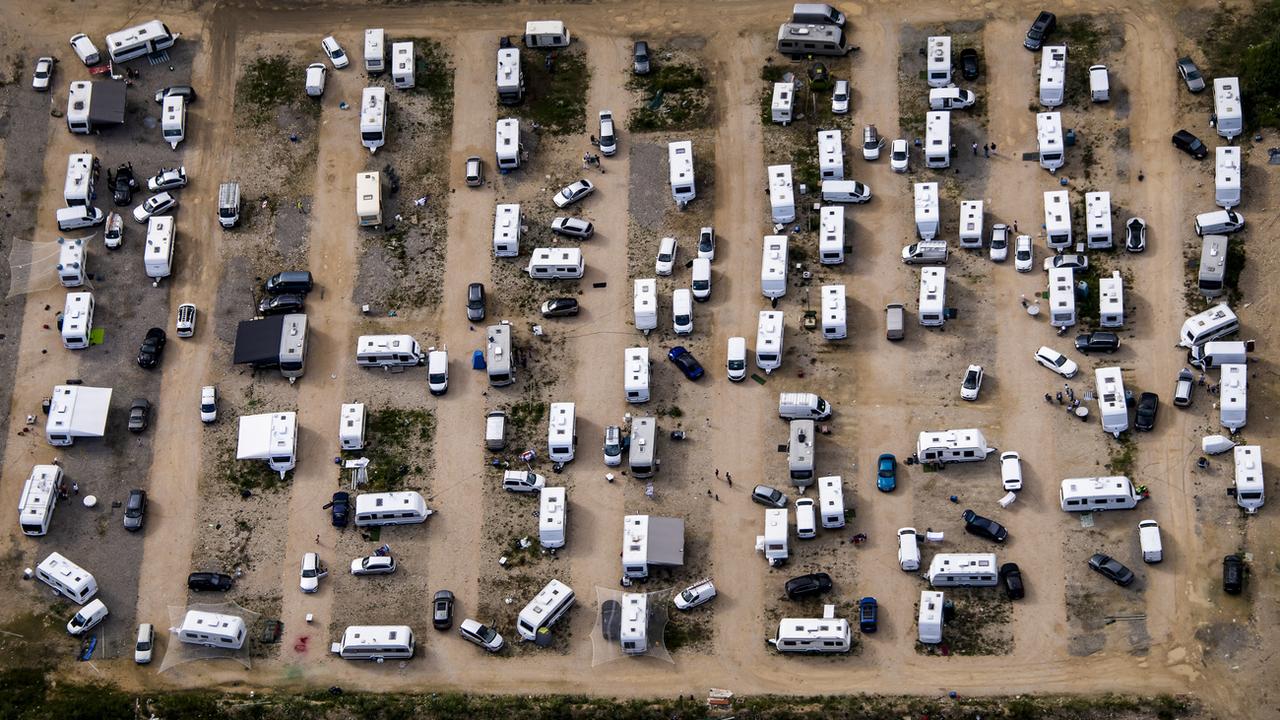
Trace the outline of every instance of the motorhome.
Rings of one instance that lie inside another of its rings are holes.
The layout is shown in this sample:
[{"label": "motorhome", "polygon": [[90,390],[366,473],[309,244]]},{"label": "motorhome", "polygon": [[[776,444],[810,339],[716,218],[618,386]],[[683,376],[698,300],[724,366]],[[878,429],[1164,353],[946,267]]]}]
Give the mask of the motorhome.
[{"label": "motorhome", "polygon": [[929,107],[933,110],[944,110],[963,109],[971,106],[977,101],[974,92],[954,87],[946,87],[944,88],[934,88],[929,91]]},{"label": "motorhome", "polygon": [[679,567],[684,565],[684,521],[680,518],[645,515],[626,515],[623,520],[622,561],[623,576],[632,579],[642,579],[649,577],[650,567]]},{"label": "motorhome", "polygon": [[510,385],[515,382],[516,375],[512,357],[512,349],[511,326],[506,323],[491,325],[486,328],[487,340],[485,359],[489,383],[492,387],[501,387]]},{"label": "motorhome", "polygon": [[1251,350],[1252,342],[1236,341],[1214,341],[1191,347],[1188,352],[1188,359],[1189,363],[1204,370],[1220,367],[1227,364],[1244,364],[1248,362],[1248,354]]},{"label": "motorhome", "polygon": [[1039,98],[1040,104],[1046,107],[1056,107],[1063,104],[1066,75],[1067,51],[1067,45],[1043,46],[1042,51],[1039,85]]},{"label": "motorhome", "polygon": [[931,240],[912,243],[904,247],[901,253],[901,259],[904,264],[919,264],[946,263],[949,255],[948,246],[946,240]]},{"label": "motorhome", "polygon": [[844,527],[846,522],[846,511],[844,503],[842,485],[842,476],[826,476],[818,478],[819,496],[819,513],[822,527],[828,529],[836,529]]},{"label": "motorhome", "polygon": [[917,233],[921,240],[932,240],[936,238],[940,228],[938,182],[914,183],[915,224]]},{"label": "motorhome", "polygon": [[415,643],[412,629],[408,626],[381,625],[379,626],[349,626],[345,628],[341,641],[330,644],[331,652],[344,659],[382,662],[386,660],[406,660],[413,657],[415,650]]},{"label": "motorhome", "polygon": [[69,131],[74,134],[88,134],[108,126],[115,126],[124,124],[126,103],[125,84],[104,80],[102,81],[75,81],[70,83],[66,113],[66,120]]},{"label": "motorhome", "polygon": [[1086,217],[1086,245],[1088,250],[1099,249],[1110,249],[1114,246],[1111,199],[1111,192],[1102,191],[1085,193]]},{"label": "motorhome", "polygon": [[960,207],[959,247],[969,249],[979,249],[983,247],[984,218],[984,203],[981,199],[974,201],[962,201]]},{"label": "motorhome", "polygon": [[556,549],[564,547],[566,539],[567,500],[566,487],[543,487],[540,491],[539,524],[539,542],[542,547],[548,549]]},{"label": "motorhome", "polygon": [[190,610],[185,614],[182,624],[177,630],[177,639],[184,643],[222,649],[237,650],[242,648],[247,636],[246,624],[241,617],[198,610]]},{"label": "motorhome", "polygon": [[106,47],[113,63],[121,63],[172,47],[181,33],[172,33],[162,21],[153,20],[106,35]]},{"label": "motorhome", "polygon": [[1049,322],[1053,327],[1064,328],[1073,326],[1076,322],[1076,312],[1074,272],[1070,267],[1050,268],[1049,275],[1048,291],[1049,297]]},{"label": "motorhome", "polygon": [[364,60],[366,71],[373,76],[385,71],[386,50],[385,45],[385,32],[383,28],[365,29],[364,42]]},{"label": "motorhome", "polygon": [[819,55],[826,56],[843,56],[849,52],[843,30],[839,27],[830,25],[791,23],[782,23],[779,28],[777,38],[777,49],[781,54],[797,58]]},{"label": "motorhome", "polygon": [[820,179],[825,180],[844,180],[844,169],[842,135],[841,130],[827,130],[817,132]]},{"label": "motorhome", "polygon": [[848,337],[847,324],[846,292],[844,284],[822,285],[821,292],[822,307],[821,324],[823,337],[828,340],[840,340]]},{"label": "motorhome", "polygon": [[83,239],[75,239],[59,238],[57,242],[59,246],[59,256],[56,268],[61,286],[71,288],[78,287],[84,284],[86,277],[87,257]]},{"label": "motorhome", "polygon": [[842,264],[845,259],[845,208],[841,205],[825,205],[820,208],[819,253],[819,263],[826,265]]},{"label": "motorhome", "polygon": [[696,187],[694,171],[693,146],[691,140],[668,142],[669,176],[673,198],[678,206],[682,208],[696,197]]},{"label": "motorhome", "polygon": [[623,653],[627,655],[640,655],[645,653],[648,648],[647,637],[648,613],[648,595],[644,593],[623,593],[621,601],[621,613],[619,633],[618,637]]},{"label": "motorhome", "polygon": [[1096,391],[1100,421],[1105,432],[1113,434],[1116,438],[1129,427],[1129,419],[1126,395],[1120,367],[1107,367],[1095,369]]},{"label": "motorhome", "polygon": [[576,438],[576,419],[575,404],[571,402],[552,402],[549,409],[548,434],[548,456],[554,462],[563,463],[570,462],[575,458]]},{"label": "motorhome", "polygon": [[362,493],[356,496],[354,520],[356,527],[368,527],[422,523],[435,512],[427,508],[425,501],[420,493],[412,491]]},{"label": "motorhome", "polygon": [[633,418],[628,447],[628,467],[632,476],[637,479],[645,479],[653,477],[659,469],[660,462],[656,457],[656,418],[647,416]]},{"label": "motorhome", "polygon": [[1179,345],[1183,347],[1191,348],[1236,333],[1239,328],[1238,318],[1226,303],[1221,303],[1210,308],[1187,319],[1181,327]]},{"label": "motorhome", "polygon": [[1069,248],[1072,243],[1072,235],[1069,193],[1065,190],[1044,192],[1044,224],[1046,235],[1046,242],[1049,248],[1060,251]]},{"label": "motorhome", "polygon": [[520,51],[517,47],[498,48],[497,57],[496,88],[499,102],[506,105],[513,105],[522,102],[525,89],[525,82],[520,65]]},{"label": "motorhome", "polygon": [[647,402],[650,397],[650,364],[648,347],[634,347],[624,349],[624,392],[628,403],[640,403]]},{"label": "motorhome", "polygon": [[919,322],[922,326],[931,327],[943,327],[946,317],[946,267],[927,267],[921,269],[918,311]]},{"label": "motorhome", "polygon": [[173,216],[153,216],[149,218],[144,251],[144,267],[146,275],[156,281],[169,276],[172,272],[172,265],[175,248],[175,220]]},{"label": "motorhome", "polygon": [[795,220],[796,216],[792,177],[792,170],[790,165],[776,165],[767,167],[767,172],[769,179],[769,187],[771,218],[774,223],[789,223]]},{"label": "motorhome", "polygon": [[526,23],[523,39],[526,46],[530,48],[560,48],[567,47],[571,41],[571,35],[564,23],[560,21],[530,21]]},{"label": "motorhome", "polygon": [[635,279],[633,286],[633,304],[634,322],[636,329],[641,331],[646,335],[657,327],[657,300],[656,279]]},{"label": "motorhome", "polygon": [[1219,390],[1220,398],[1220,424],[1234,433],[1247,424],[1247,385],[1248,369],[1246,365],[1240,364],[1226,364],[1221,367]]},{"label": "motorhome", "polygon": [[1108,102],[1110,99],[1109,88],[1109,77],[1107,65],[1098,64],[1089,67],[1089,85],[1091,101],[1096,103],[1103,102]]},{"label": "motorhome", "polygon": [[923,464],[943,464],[959,462],[977,462],[985,460],[986,456],[996,450],[988,446],[984,434],[975,428],[920,432],[918,436],[916,455],[919,462]]},{"label": "motorhome", "polygon": [[539,279],[578,279],[583,276],[585,269],[584,259],[580,248],[561,247],[533,248],[528,264],[525,269],[530,278]]},{"label": "motorhome", "polygon": [[764,557],[773,568],[785,563],[788,558],[788,534],[789,514],[787,508],[765,508],[764,513],[764,533],[756,537],[755,549],[764,553]]},{"label": "motorhome", "polygon": [[1265,491],[1261,447],[1256,445],[1242,445],[1234,447],[1234,491],[1237,505],[1250,514],[1256,513],[1265,501]]},{"label": "motorhome", "polygon": [[783,358],[784,314],[779,311],[759,311],[757,341],[755,351],[755,362],[758,368],[769,374],[781,366]]},{"label": "motorhome", "polygon": [[795,82],[774,82],[773,87],[771,105],[771,118],[773,122],[784,126],[789,125],[793,117],[793,107],[795,91]]},{"label": "motorhome", "polygon": [[774,299],[785,296],[787,289],[788,253],[788,235],[768,235],[763,237],[763,245],[761,279],[761,287],[763,296],[770,299]]},{"label": "motorhome", "polygon": [[1243,123],[1242,103],[1240,95],[1240,83],[1238,77],[1223,77],[1214,79],[1214,102],[1217,133],[1222,137],[1230,140],[1242,133],[1244,128]]},{"label": "motorhome", "polygon": [[1124,309],[1123,280],[1119,271],[1113,271],[1110,277],[1100,277],[1099,282],[1099,326],[1103,328],[1119,328],[1124,326]]},{"label": "motorhome", "polygon": [[1133,509],[1141,499],[1129,478],[1125,476],[1073,478],[1062,480],[1060,492],[1060,507],[1064,512],[1085,512]]},{"label": "motorhome", "polygon": [[815,422],[811,419],[790,420],[788,450],[788,466],[790,479],[794,486],[804,488],[813,484],[814,474],[814,464]]},{"label": "motorhome", "polygon": [[94,576],[59,553],[53,551],[36,567],[36,577],[51,587],[59,594],[79,604],[86,604],[98,591],[98,585]]},{"label": "motorhome", "polygon": [[61,337],[64,348],[71,349],[84,349],[89,347],[91,343],[95,305],[94,297],[91,292],[72,292],[67,294],[62,317]]},{"label": "motorhome", "polygon": [[952,65],[951,42],[950,36],[930,36],[927,40],[927,65],[926,69],[928,86],[932,88],[943,88],[952,84]]},{"label": "motorhome", "polygon": [[360,450],[364,448],[365,437],[366,412],[364,403],[349,403],[341,405],[340,410],[339,443],[342,450]]},{"label": "motorhome", "polygon": [[47,533],[59,495],[64,475],[61,467],[57,465],[35,465],[24,484],[19,503],[19,520],[21,532],[29,536],[42,536]]},{"label": "motorhome", "polygon": [[493,248],[495,258],[518,257],[522,224],[521,205],[512,203],[496,205],[493,238]]},{"label": "motorhome", "polygon": [[75,153],[69,155],[64,187],[64,201],[68,207],[91,206],[96,198],[95,185],[100,172],[100,163],[92,153]]},{"label": "motorhome", "polygon": [[239,423],[236,460],[265,460],[270,469],[279,473],[281,478],[296,466],[297,450],[297,413],[292,411],[240,416]]},{"label": "motorhome", "polygon": [[936,591],[922,591],[919,602],[918,625],[918,641],[923,644],[937,644],[942,642],[943,636],[942,628],[944,620],[944,593]]},{"label": "motorhome", "polygon": [[1198,276],[1198,288],[1201,294],[1210,299],[1221,296],[1225,291],[1226,268],[1229,239],[1227,235],[1204,235],[1202,239],[1202,248]]},{"label": "motorhome", "polygon": [[307,350],[307,315],[300,313],[292,313],[244,321],[238,323],[232,364],[246,364],[255,369],[278,368],[281,374],[292,382],[304,375]]},{"label": "motorhome", "polygon": [[571,588],[559,580],[553,579],[518,613],[517,632],[525,641],[535,641],[539,632],[547,632],[571,608],[575,601],[575,595]]},{"label": "motorhome", "polygon": [[393,85],[398,89],[411,89],[416,85],[415,70],[414,43],[410,41],[393,43],[391,47],[392,77]]},{"label": "motorhome", "polygon": [[834,617],[834,605],[826,605],[830,610],[824,612],[824,618],[784,618],[780,620],[775,638],[769,640],[779,652],[816,653],[848,653],[852,646],[852,634],[851,627],[847,619]]},{"label": "motorhome", "polygon": [[813,393],[781,392],[779,396],[779,417],[783,419],[798,419],[809,418],[823,421],[831,416],[831,406],[821,397]]},{"label": "motorhome", "polygon": [[937,169],[948,168],[950,164],[951,152],[951,127],[949,111],[934,111],[926,114],[926,132],[924,152],[926,167]]},{"label": "motorhome", "polygon": [[998,584],[999,576],[996,555],[992,553],[937,553],[933,557],[926,575],[931,587],[990,587]]},{"label": "motorhome", "polygon": [[387,120],[386,91],[385,87],[367,87],[362,90],[360,120],[360,129],[362,145],[370,150],[371,154],[384,145],[386,137]]},{"label": "motorhome", "polygon": [[496,165],[502,174],[521,167],[521,150],[519,120],[515,118],[503,118],[496,121],[496,134],[495,145]]},{"label": "motorhome", "polygon": [[417,341],[410,335],[367,335],[358,337],[356,358],[358,366],[363,367],[399,368],[421,365],[425,360],[425,355]]},{"label": "motorhome", "polygon": [[162,117],[161,126],[163,139],[170,144],[172,149],[176,149],[177,145],[185,138],[186,98],[180,95],[171,95],[164,98],[162,109]]},{"label": "motorhome", "polygon": [[359,227],[374,227],[382,224],[382,196],[381,177],[380,172],[357,172],[355,185],[357,222]]},{"label": "motorhome", "polygon": [[1230,209],[1240,204],[1242,180],[1241,149],[1235,146],[1221,146],[1216,148],[1215,197],[1216,204],[1225,209]]},{"label": "motorhome", "polygon": [[54,387],[49,402],[50,407],[46,422],[46,440],[52,447],[71,446],[77,438],[101,438],[104,434],[112,389],[75,385],[59,385]]},{"label": "motorhome", "polygon": [[1064,147],[1064,139],[1061,123],[1061,114],[1057,112],[1045,112],[1036,114],[1036,121],[1039,164],[1042,168],[1053,172],[1062,167],[1065,161]]}]

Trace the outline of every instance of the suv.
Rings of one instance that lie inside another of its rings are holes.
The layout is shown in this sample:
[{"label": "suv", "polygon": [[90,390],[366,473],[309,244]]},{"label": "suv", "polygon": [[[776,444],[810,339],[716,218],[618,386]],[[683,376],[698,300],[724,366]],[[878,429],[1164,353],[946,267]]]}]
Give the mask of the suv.
[{"label": "suv", "polygon": [[331,510],[331,518],[332,526],[341,528],[345,528],[348,524],[350,511],[350,494],[345,491],[336,491],[333,494],[330,502],[322,508]]},{"label": "suv", "polygon": [[512,470],[506,470],[502,482],[503,489],[518,493],[538,493],[546,484],[545,477],[532,471]]},{"label": "suv", "polygon": [[1135,415],[1134,425],[1135,430],[1143,432],[1150,431],[1154,429],[1158,408],[1158,395],[1150,392],[1143,392],[1140,396]]},{"label": "suv", "polygon": [[878,603],[874,597],[863,597],[858,601],[859,617],[859,628],[862,633],[873,633],[877,631],[878,613]]},{"label": "suv", "polygon": [[1025,591],[1021,574],[1020,569],[1016,563],[1004,563],[999,570],[1000,581],[1004,586],[1008,599],[1013,600],[1021,599],[1025,596]]},{"label": "suv", "polygon": [[191,303],[183,303],[178,306],[175,327],[175,333],[178,338],[192,338],[195,332],[195,328],[197,309],[195,305]]},{"label": "suv", "polygon": [[617,139],[614,127],[613,116],[611,111],[605,110],[599,112],[599,131],[598,146],[602,154],[607,157],[612,156],[617,152]]},{"label": "suv", "polygon": [[454,595],[450,590],[440,590],[435,593],[433,601],[433,627],[437,630],[447,630],[451,628],[453,623]]},{"label": "suv", "polygon": [[485,288],[483,284],[478,282],[469,284],[467,290],[467,318],[471,321],[481,321],[485,319],[486,313],[486,305]]},{"label": "suv", "polygon": [[1175,386],[1175,390],[1173,398],[1173,405],[1180,407],[1190,406],[1191,402],[1194,384],[1194,375],[1189,369],[1184,367],[1179,372]]},{"label": "suv", "polygon": [[1024,48],[1034,51],[1040,49],[1047,38],[1056,27],[1056,14],[1046,11],[1041,11],[1029,28],[1024,39]]},{"label": "suv", "polygon": [[864,159],[868,161],[878,160],[883,142],[878,134],[877,128],[873,125],[864,125],[863,150],[862,150]]},{"label": "suv", "polygon": [[1119,347],[1119,337],[1113,332],[1097,331],[1078,335],[1075,341],[1075,347],[1078,352],[1086,355],[1091,352],[1103,352],[1108,353],[1115,352]]},{"label": "suv", "polygon": [[636,75],[647,75],[650,71],[650,57],[648,43],[642,40],[635,42],[633,49],[633,70]]},{"label": "suv", "polygon": [[189,589],[195,591],[229,591],[234,583],[231,576],[222,573],[206,572],[196,572],[189,575],[187,584]]},{"label": "suv", "polygon": [[1239,594],[1243,591],[1244,577],[1244,564],[1242,559],[1238,555],[1232,554],[1224,557],[1223,562],[1223,591],[1229,594]]},{"label": "suv", "polygon": [[482,185],[484,181],[484,174],[482,157],[477,156],[470,156],[465,161],[464,168],[465,182],[468,187],[478,187]]},{"label": "suv", "polygon": [[971,509],[966,509],[962,514],[966,532],[1002,544],[1008,537],[1008,532],[1000,523],[979,515]]},{"label": "suv", "polygon": [[264,316],[280,315],[284,314],[301,313],[305,311],[305,296],[300,294],[284,294],[280,295],[263,297],[258,306],[258,314]]},{"label": "suv", "polygon": [[143,526],[147,502],[147,495],[145,490],[135,489],[130,491],[124,507],[123,522],[124,528],[130,532],[141,530]]},{"label": "suv", "polygon": [[132,204],[132,193],[139,188],[139,184],[133,171],[131,163],[126,163],[119,166],[109,179],[113,195],[113,201],[116,206],[127,206]]},{"label": "suv", "polygon": [[1181,129],[1172,135],[1172,142],[1175,147],[1192,156],[1197,160],[1201,160],[1207,157],[1207,149],[1203,142],[1195,135],[1185,129]]},{"label": "suv", "polygon": [[794,600],[829,592],[832,588],[832,580],[828,573],[812,573],[794,578],[786,582],[784,589],[788,599]]},{"label": "suv", "polygon": [[140,433],[146,430],[149,425],[150,405],[149,401],[143,398],[138,398],[133,401],[130,407],[128,423],[128,428],[131,432]]}]

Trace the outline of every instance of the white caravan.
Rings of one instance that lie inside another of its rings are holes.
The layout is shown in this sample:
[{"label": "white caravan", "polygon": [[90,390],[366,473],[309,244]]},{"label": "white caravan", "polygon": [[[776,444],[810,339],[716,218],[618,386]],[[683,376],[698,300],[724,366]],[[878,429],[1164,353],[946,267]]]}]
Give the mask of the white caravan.
[{"label": "white caravan", "polygon": [[755,351],[755,362],[758,368],[764,371],[768,374],[781,366],[783,357],[784,314],[779,311],[760,311],[758,321],[757,341]]},{"label": "white caravan", "polygon": [[995,452],[995,448],[988,446],[984,434],[976,428],[920,432],[918,436],[916,455],[919,462],[923,464],[944,464],[956,462],[976,462],[985,460],[988,454]]},{"label": "white caravan", "polygon": [[627,655],[642,655],[647,651],[648,596],[644,593],[622,593],[619,634],[618,638],[623,652]]},{"label": "white caravan", "polygon": [[788,237],[784,235],[768,235],[763,237],[763,245],[761,279],[762,294],[767,298],[774,299],[784,296],[787,289]]},{"label": "white caravan", "polygon": [[1181,328],[1179,345],[1190,349],[1206,343],[1236,333],[1239,328],[1238,318],[1226,303],[1220,303],[1187,319]]},{"label": "white caravan", "polygon": [[364,448],[365,442],[365,433],[366,411],[363,403],[350,403],[340,405],[339,443],[342,450],[360,450]]},{"label": "white caravan", "polygon": [[1222,146],[1216,148],[1215,195],[1215,203],[1225,209],[1230,209],[1238,205],[1241,200],[1242,172],[1241,157],[1241,148],[1233,146]]},{"label": "white caravan", "polygon": [[769,179],[769,187],[771,218],[774,223],[789,223],[795,220],[796,215],[792,176],[792,170],[790,165],[776,165],[767,167],[767,172]]},{"label": "white caravan", "polygon": [[843,205],[825,205],[820,208],[820,223],[818,247],[820,264],[828,265],[841,264],[845,261],[844,247],[845,243],[845,209]]},{"label": "white caravan", "polygon": [[1240,93],[1239,77],[1214,78],[1214,102],[1217,132],[1222,137],[1230,140],[1243,132],[1243,124],[1242,103]]},{"label": "white caravan", "polygon": [[384,29],[380,28],[365,29],[364,42],[364,61],[366,70],[369,74],[374,75],[384,72],[386,55]]},{"label": "white caravan", "polygon": [[356,364],[361,367],[400,368],[417,366],[423,364],[425,356],[418,342],[411,335],[364,335],[357,338]]},{"label": "white caravan", "polygon": [[247,636],[246,624],[241,617],[197,610],[189,610],[185,615],[181,626],[176,629],[178,640],[184,643],[209,647],[237,650],[242,648]]},{"label": "white caravan", "polygon": [[918,641],[923,644],[937,644],[942,642],[943,636],[942,630],[943,622],[944,593],[936,591],[922,591],[919,603],[918,626]]},{"label": "white caravan", "polygon": [[621,557],[624,578],[648,578],[650,566],[661,567],[681,567],[684,562],[684,521],[678,518],[643,515],[626,515],[624,519]]},{"label": "white caravan", "polygon": [[562,21],[527,21],[523,38],[526,46],[532,48],[558,48],[567,47],[571,41],[571,35]]},{"label": "white caravan", "polygon": [[392,78],[394,87],[398,89],[412,89],[415,85],[415,69],[414,46],[413,42],[396,42],[392,44],[391,60],[392,64]]},{"label": "white caravan", "polygon": [[515,118],[503,118],[496,121],[495,152],[496,164],[500,172],[505,173],[518,168],[521,163],[521,146],[519,136],[519,120]]},{"label": "white caravan", "polygon": [[1105,477],[1071,478],[1062,480],[1060,492],[1060,507],[1064,512],[1081,512],[1134,509],[1140,499],[1130,479],[1125,476],[1109,476]]},{"label": "white caravan", "polygon": [[767,508],[764,512],[764,533],[756,537],[755,549],[763,553],[770,566],[776,567],[785,563],[788,558],[788,533],[789,513],[786,508]]},{"label": "white caravan", "polygon": [[983,245],[984,219],[984,202],[980,200],[974,201],[962,201],[960,207],[959,247],[969,249],[981,249]]},{"label": "white caravan", "polygon": [[1061,251],[1070,247],[1072,243],[1072,234],[1069,193],[1065,190],[1044,192],[1044,223],[1046,235],[1046,244],[1050,249]]},{"label": "white caravan", "polygon": [[828,529],[837,529],[845,526],[845,509],[842,486],[842,476],[826,476],[818,478],[819,496],[819,511],[822,527]]},{"label": "white caravan", "polygon": [[237,451],[236,460],[259,460],[266,461],[269,467],[283,476],[295,467],[297,454],[297,412],[282,412],[241,416],[239,421]]},{"label": "white caravan", "polygon": [[1123,280],[1119,271],[1113,271],[1111,277],[1100,277],[1099,282],[1099,326],[1103,328],[1119,328],[1124,326],[1124,313]]},{"label": "white caravan", "polygon": [[1060,268],[1051,268],[1048,273],[1049,277],[1048,289],[1049,297],[1049,322],[1053,327],[1064,328],[1073,326],[1076,322],[1076,312],[1074,272],[1071,268],[1064,267]]},{"label": "white caravan", "polygon": [[952,73],[951,40],[950,36],[930,36],[927,40],[927,83],[930,88],[943,88],[952,84]]},{"label": "white caravan", "polygon": [[1063,134],[1061,124],[1061,116],[1059,112],[1046,112],[1036,114],[1036,120],[1039,163],[1042,168],[1053,172],[1062,167],[1065,161]]},{"label": "white caravan", "polygon": [[927,183],[915,183],[914,188],[915,224],[918,235],[922,240],[933,240],[937,235],[940,228],[938,182],[929,182]]},{"label": "white caravan", "polygon": [[1106,191],[1090,192],[1085,193],[1086,215],[1086,241],[1088,249],[1110,249],[1114,246],[1113,236],[1112,209],[1110,192]]},{"label": "white caravan", "polygon": [[49,444],[56,447],[72,445],[76,438],[101,438],[104,434],[112,389],[75,385],[60,385],[53,388],[46,425],[46,439]]},{"label": "white caravan", "polygon": [[525,641],[534,641],[540,631],[547,631],[568,611],[575,601],[575,595],[571,588],[559,580],[553,579],[518,613],[517,632]]},{"label": "white caravan", "polygon": [[181,33],[172,33],[165,24],[158,20],[153,20],[106,35],[106,48],[113,63],[120,63],[172,47]]},{"label": "white caravan", "polygon": [[774,82],[773,87],[771,105],[771,118],[774,123],[785,126],[792,122],[795,91],[795,86],[793,82]]},{"label": "white caravan", "polygon": [[1220,424],[1234,433],[1247,424],[1247,387],[1248,367],[1242,364],[1226,364],[1221,367],[1219,390],[1220,398]]},{"label": "white caravan", "polygon": [[648,347],[633,347],[624,349],[624,392],[628,403],[640,403],[647,402],[650,397],[650,363]]},{"label": "white caravan", "polygon": [[1042,54],[1039,85],[1039,96],[1040,104],[1046,107],[1057,107],[1064,103],[1067,55],[1067,45],[1058,46],[1046,46],[1042,48]]},{"label": "white caravan", "polygon": [[555,247],[533,249],[528,263],[525,269],[530,278],[537,279],[579,279],[584,275],[585,265],[581,248]]},{"label": "white caravan", "polygon": [[64,307],[62,319],[61,337],[63,346],[68,349],[84,349],[90,347],[95,306],[95,302],[92,292],[73,292],[67,294]]},{"label": "white caravan", "polygon": [[379,626],[349,626],[345,628],[341,641],[332,643],[330,647],[331,652],[344,659],[383,662],[387,660],[405,660],[413,657],[415,649],[414,635],[410,626],[381,625]]},{"label": "white caravan", "polygon": [[848,619],[834,618],[834,605],[825,605],[824,618],[784,618],[780,620],[776,636],[768,641],[780,652],[815,653],[845,653],[851,651],[852,633]]},{"label": "white caravan", "polygon": [[522,100],[525,88],[525,84],[520,65],[520,50],[514,46],[507,48],[500,48],[497,52],[496,88],[499,102],[508,105],[517,104]]},{"label": "white caravan", "polygon": [[61,285],[69,288],[78,287],[84,284],[86,277],[87,257],[83,239],[75,239],[59,238],[57,242],[59,246],[59,256],[56,268]]},{"label": "white caravan", "polygon": [[556,549],[564,547],[566,539],[567,502],[566,487],[545,487],[540,490],[539,526],[539,542],[542,547],[548,549]]},{"label": "white caravan", "polygon": [[633,310],[636,329],[641,331],[646,335],[657,327],[657,300],[656,279],[635,279],[633,289]]},{"label": "white caravan", "polygon": [[992,553],[938,553],[933,556],[926,577],[933,588],[945,587],[991,587],[998,584],[999,576],[996,555]]},{"label": "white caravan", "polygon": [[357,174],[355,186],[357,224],[361,227],[374,227],[382,224],[381,181],[379,172],[363,172]]},{"label": "white caravan", "polygon": [[44,536],[48,531],[50,522],[58,500],[60,487],[63,481],[63,471],[59,465],[35,465],[24,484],[19,503],[19,520],[21,532],[28,536]]},{"label": "white caravan", "polygon": [[425,501],[420,493],[412,491],[363,493],[356,496],[355,502],[354,523],[357,527],[367,527],[423,523],[434,511],[427,508]]},{"label": "white caravan", "polygon": [[820,179],[825,180],[844,180],[844,173],[842,134],[840,130],[827,130],[817,132]]},{"label": "white caravan", "polygon": [[149,218],[144,251],[144,268],[146,275],[158,283],[160,279],[167,277],[172,273],[172,264],[175,247],[176,224],[173,216],[153,216]]},{"label": "white caravan", "polygon": [[1117,367],[1096,368],[1095,377],[1100,421],[1105,432],[1113,434],[1116,438],[1129,427],[1129,420],[1126,396],[1122,378],[1121,368]]},{"label": "white caravan", "polygon": [[553,462],[562,463],[570,462],[575,458],[576,440],[576,411],[575,404],[571,402],[555,402],[550,404],[548,426],[548,455]]},{"label": "white caravan", "polygon": [[945,324],[946,267],[927,267],[921,269],[918,311],[919,322],[922,326],[931,327],[941,327]]},{"label": "white caravan", "polygon": [[176,149],[177,145],[185,139],[186,98],[180,95],[172,95],[164,98],[162,109],[162,119],[161,126],[163,139],[170,144],[172,149]]},{"label": "white caravan", "polygon": [[926,167],[938,169],[949,167],[951,154],[950,111],[934,111],[926,114],[926,132],[924,152]]},{"label": "white caravan", "polygon": [[828,340],[839,340],[847,338],[848,334],[847,329],[846,289],[844,284],[822,286],[821,291],[822,310],[821,323],[823,337]]},{"label": "white caravan", "polygon": [[99,162],[92,153],[75,153],[69,155],[64,187],[64,201],[67,207],[91,206],[96,197],[95,184],[99,174]]},{"label": "white caravan", "polygon": [[386,138],[387,117],[386,96],[386,89],[382,87],[367,87],[362,90],[360,120],[360,129],[362,145],[370,150],[371,154],[384,145]]},{"label": "white caravan", "polygon": [[496,205],[493,236],[493,249],[495,258],[518,257],[519,251],[522,222],[521,205],[513,203]]},{"label": "white caravan", "polygon": [[57,552],[52,552],[36,567],[36,577],[62,595],[79,604],[86,604],[98,591],[98,585],[93,575]]},{"label": "white caravan", "polygon": [[682,208],[696,197],[696,188],[694,172],[693,151],[693,146],[690,140],[672,142],[668,143],[669,177],[673,198],[678,206]]},{"label": "white caravan", "polygon": [[1250,514],[1255,513],[1265,502],[1265,492],[1261,448],[1256,445],[1242,445],[1234,448],[1235,481],[1234,486],[1237,505]]}]

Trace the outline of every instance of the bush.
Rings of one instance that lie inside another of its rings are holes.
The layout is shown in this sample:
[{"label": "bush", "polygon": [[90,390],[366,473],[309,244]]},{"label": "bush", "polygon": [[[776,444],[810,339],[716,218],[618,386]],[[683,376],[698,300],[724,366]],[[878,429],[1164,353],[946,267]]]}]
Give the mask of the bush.
[{"label": "bush", "polygon": [[1237,10],[1224,7],[1217,12],[1203,41],[1208,61],[1206,77],[1239,76],[1245,123],[1251,129],[1262,127],[1280,127],[1280,39],[1274,30],[1280,23],[1280,0],[1267,0],[1258,4],[1252,14],[1240,14]]}]

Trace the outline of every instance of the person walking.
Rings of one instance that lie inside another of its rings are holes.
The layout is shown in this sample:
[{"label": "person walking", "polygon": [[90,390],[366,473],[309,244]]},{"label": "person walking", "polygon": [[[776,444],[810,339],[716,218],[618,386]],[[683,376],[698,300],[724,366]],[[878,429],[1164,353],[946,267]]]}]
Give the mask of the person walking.
[{"label": "person walking", "polygon": [[990,147],[988,144],[984,144],[983,147],[984,157],[989,159],[990,155]]},{"label": "person walking", "polygon": [[974,156],[977,156],[978,150],[978,145],[975,141],[971,146],[972,151]]}]

